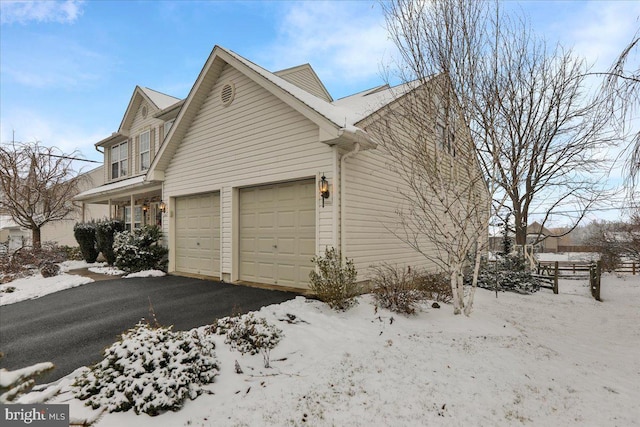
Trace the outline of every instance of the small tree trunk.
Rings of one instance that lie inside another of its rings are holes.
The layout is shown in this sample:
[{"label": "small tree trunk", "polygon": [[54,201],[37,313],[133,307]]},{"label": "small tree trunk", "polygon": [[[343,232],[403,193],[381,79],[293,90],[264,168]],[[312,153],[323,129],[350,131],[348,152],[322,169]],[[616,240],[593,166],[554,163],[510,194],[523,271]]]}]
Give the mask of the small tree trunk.
[{"label": "small tree trunk", "polygon": [[454,315],[457,315],[461,314],[461,300],[460,302],[457,286],[457,278],[458,274],[455,271],[450,273],[450,283],[452,292],[453,300],[454,311]]},{"label": "small tree trunk", "polygon": [[38,226],[38,228],[33,228],[32,231],[32,245],[33,249],[41,249],[41,230]]},{"label": "small tree trunk", "polygon": [[475,292],[477,285],[480,268],[481,260],[481,256],[480,245],[476,244],[475,262],[471,289],[469,297],[463,313],[467,316],[469,316],[472,310],[474,300]]}]

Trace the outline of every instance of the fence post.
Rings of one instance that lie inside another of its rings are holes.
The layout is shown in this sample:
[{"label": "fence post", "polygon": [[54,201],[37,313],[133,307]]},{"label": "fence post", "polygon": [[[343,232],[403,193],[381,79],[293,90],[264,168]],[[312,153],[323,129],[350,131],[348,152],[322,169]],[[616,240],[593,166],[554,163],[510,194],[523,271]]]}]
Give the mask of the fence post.
[{"label": "fence post", "polygon": [[636,264],[634,261],[632,264],[632,275],[635,275],[636,273]]},{"label": "fence post", "polygon": [[601,301],[600,295],[601,285],[601,277],[602,265],[602,261],[599,260],[596,265],[596,293],[595,298],[597,301]]},{"label": "fence post", "polygon": [[554,281],[553,290],[554,294],[558,294],[558,286],[559,266],[559,262],[557,261],[555,261],[554,266]]}]

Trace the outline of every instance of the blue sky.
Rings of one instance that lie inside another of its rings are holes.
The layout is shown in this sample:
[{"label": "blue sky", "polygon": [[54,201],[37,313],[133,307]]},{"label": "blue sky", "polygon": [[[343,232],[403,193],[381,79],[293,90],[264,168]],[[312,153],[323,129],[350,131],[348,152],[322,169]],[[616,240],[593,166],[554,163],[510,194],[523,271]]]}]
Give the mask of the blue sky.
[{"label": "blue sky", "polygon": [[[40,140],[44,145],[57,146],[67,152],[77,150],[87,159],[102,160],[92,145],[117,130],[135,85],[145,86],[181,98],[186,96],[214,45],[226,47],[272,71],[310,62],[335,99],[382,83],[381,68],[394,55],[394,48],[387,38],[382,12],[377,0],[323,2],[123,1],[1,1],[0,6],[0,140],[10,142],[14,129],[16,141]],[[552,43],[559,41],[585,56],[598,69],[606,69],[640,26],[640,1],[540,1],[509,1],[505,7],[521,9],[531,19],[534,29]]]}]

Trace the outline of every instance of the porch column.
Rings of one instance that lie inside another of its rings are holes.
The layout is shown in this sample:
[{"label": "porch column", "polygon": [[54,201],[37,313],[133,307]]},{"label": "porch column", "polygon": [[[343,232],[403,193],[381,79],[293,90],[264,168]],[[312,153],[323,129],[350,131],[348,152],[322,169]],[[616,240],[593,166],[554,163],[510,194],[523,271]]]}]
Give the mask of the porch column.
[{"label": "porch column", "polygon": [[131,231],[135,230],[134,229],[135,219],[135,211],[134,213],[135,205],[135,200],[134,195],[131,195],[130,198],[130,211],[131,213],[130,218],[131,224],[130,222]]},{"label": "porch column", "polygon": [[108,205],[109,219],[113,219],[114,217],[114,215],[112,207],[112,202],[110,198],[108,200]]}]

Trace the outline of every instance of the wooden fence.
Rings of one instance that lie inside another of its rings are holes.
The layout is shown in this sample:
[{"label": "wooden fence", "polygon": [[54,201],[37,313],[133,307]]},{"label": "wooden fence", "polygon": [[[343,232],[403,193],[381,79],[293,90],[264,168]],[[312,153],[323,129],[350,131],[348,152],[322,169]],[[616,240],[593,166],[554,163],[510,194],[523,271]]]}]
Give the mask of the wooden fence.
[{"label": "wooden fence", "polygon": [[[553,268],[556,262],[559,264],[559,269],[560,275],[567,275],[562,273],[569,273],[568,275],[586,275],[590,270],[591,262],[584,262],[562,261],[558,262],[550,261],[540,261],[538,264],[538,268]],[[625,262],[618,265],[614,271],[618,273],[630,273],[633,275],[640,274],[640,264],[635,262]]]}]

